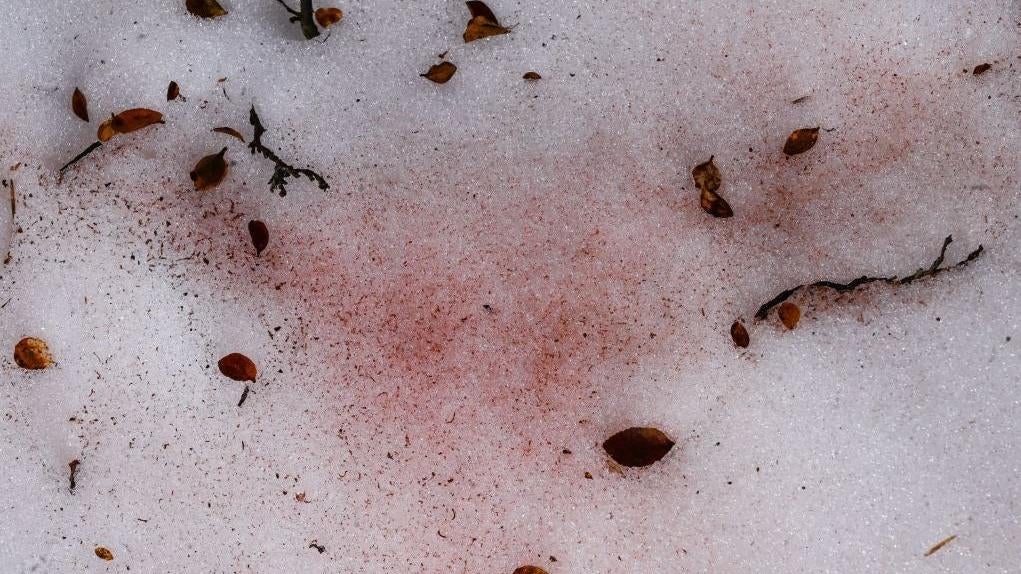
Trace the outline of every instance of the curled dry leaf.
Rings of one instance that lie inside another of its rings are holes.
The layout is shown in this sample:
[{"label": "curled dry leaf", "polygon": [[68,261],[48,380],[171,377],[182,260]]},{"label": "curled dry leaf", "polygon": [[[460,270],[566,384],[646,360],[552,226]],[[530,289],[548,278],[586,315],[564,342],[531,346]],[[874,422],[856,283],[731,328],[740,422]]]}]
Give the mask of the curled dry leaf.
[{"label": "curled dry leaf", "polygon": [[537,80],[541,79],[541,75],[538,73],[534,71],[528,71],[530,72],[526,72],[523,76],[523,79],[530,80]]},{"label": "curled dry leaf", "polygon": [[803,153],[811,149],[817,142],[820,127],[814,128],[804,128],[793,131],[788,137],[783,148],[783,152],[789,156]]},{"label": "curled dry leaf", "polygon": [[96,556],[106,561],[113,561],[114,557],[113,553],[107,548],[103,546],[97,546],[94,551]]},{"label": "curled dry leaf", "polygon": [[15,346],[14,353],[14,358],[17,365],[22,368],[33,370],[44,369],[53,364],[52,356],[45,341],[34,337],[25,337],[18,342]]},{"label": "curled dry leaf", "polygon": [[333,7],[323,7],[315,10],[314,15],[316,21],[322,28],[327,28],[339,22],[343,17],[343,13],[340,9]]},{"label": "curled dry leaf", "polygon": [[513,572],[513,574],[548,574],[547,570],[537,566],[527,565],[516,568]]},{"label": "curled dry leaf", "polygon": [[788,329],[793,329],[797,327],[801,317],[801,312],[799,307],[795,304],[785,300],[778,308],[778,315],[783,325]]},{"label": "curled dry leaf", "polygon": [[246,356],[240,353],[231,353],[221,358],[218,362],[218,367],[221,373],[231,379],[236,381],[255,382],[257,374],[257,369],[255,364]]},{"label": "curled dry leaf", "polygon": [[84,95],[77,86],[72,95],[72,110],[74,114],[85,122],[90,122],[87,107],[87,101]]},{"label": "curled dry leaf", "polygon": [[730,328],[730,334],[735,345],[742,348],[747,348],[750,344],[750,338],[747,330],[743,324],[739,321],[735,321]]},{"label": "curled dry leaf", "polygon": [[696,186],[700,191],[700,205],[704,211],[717,218],[727,218],[733,216],[733,211],[728,202],[721,197],[717,192],[722,183],[721,171],[715,166],[712,155],[708,161],[698,165],[692,170],[692,176]]},{"label": "curled dry leaf", "polygon": [[438,84],[443,84],[450,80],[455,73],[457,69],[455,65],[449,62],[442,62],[439,64],[434,65],[429,68],[428,72],[420,75]]},{"label": "curled dry leaf", "polygon": [[100,124],[97,130],[97,139],[101,142],[108,142],[116,133],[113,127],[112,117],[111,117]]},{"label": "curled dry leaf", "polygon": [[112,117],[112,126],[117,133],[125,134],[159,123],[163,123],[163,117],[161,113],[156,111],[144,108],[134,108],[122,112]]},{"label": "curled dry leaf", "polygon": [[988,63],[984,63],[976,66],[973,70],[973,75],[980,75],[986,72],[991,69],[992,65]]},{"label": "curled dry leaf", "polygon": [[214,188],[222,182],[226,175],[227,171],[227,164],[224,158],[227,149],[225,146],[220,152],[203,157],[197,163],[195,167],[190,173],[190,177],[194,184],[196,190],[202,191]]},{"label": "curled dry leaf", "polygon": [[244,143],[245,139],[241,133],[234,129],[229,127],[217,127],[212,129],[213,132],[221,133],[229,135],[236,138]]},{"label": "curled dry leaf", "polygon": [[194,15],[203,18],[214,18],[226,15],[228,12],[215,0],[186,0],[185,4],[188,11]]},{"label": "curled dry leaf", "polygon": [[491,9],[483,2],[478,0],[468,0],[466,4],[472,16],[467,25],[463,37],[465,43],[484,38],[509,33],[511,29],[501,26]]},{"label": "curled dry leaf", "polygon": [[180,94],[179,86],[176,81],[171,81],[168,86],[167,93],[166,97],[167,101],[172,101],[178,98]]},{"label": "curled dry leaf", "polygon": [[631,467],[641,467],[648,466],[660,460],[672,449],[675,444],[667,435],[658,429],[650,427],[632,427],[619,432],[608,438],[602,445],[604,449],[615,462],[621,465]]},{"label": "curled dry leaf", "polygon": [[251,220],[248,224],[248,229],[253,245],[256,250],[258,256],[265,250],[268,245],[269,239],[269,234],[267,226],[264,222],[257,220]]}]

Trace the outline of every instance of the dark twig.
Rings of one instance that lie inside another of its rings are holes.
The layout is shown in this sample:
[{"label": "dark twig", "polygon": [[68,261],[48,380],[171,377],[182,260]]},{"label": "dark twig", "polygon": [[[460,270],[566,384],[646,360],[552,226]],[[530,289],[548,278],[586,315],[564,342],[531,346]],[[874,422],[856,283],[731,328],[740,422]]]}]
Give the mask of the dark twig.
[{"label": "dark twig", "polygon": [[70,471],[69,482],[69,490],[70,494],[74,494],[76,486],[76,477],[78,469],[80,462],[78,459],[73,459],[69,464]]},{"label": "dark twig", "polygon": [[91,144],[83,151],[76,156],[63,166],[60,169],[58,173],[62,175],[67,169],[80,160],[85,157],[96,149],[98,149],[103,143],[99,141],[96,141]]},{"label": "dark twig", "polygon": [[275,164],[274,172],[269,181],[271,191],[277,191],[282,198],[287,192],[286,187],[288,178],[304,176],[318,185],[320,189],[325,190],[329,189],[329,185],[323,177],[310,169],[296,168],[286,163],[262,143],[261,138],[266,131],[259,118],[253,105],[250,112],[250,122],[254,129],[253,141],[248,144],[252,153],[260,153]]},{"label": "dark twig", "polygon": [[293,9],[282,0],[277,0],[291,15],[290,22],[300,22],[303,34],[306,39],[312,39],[320,35],[318,28],[314,20],[314,11],[311,0],[300,0],[300,12]]},{"label": "dark twig", "polygon": [[241,407],[246,400],[249,394],[250,390],[249,386],[245,384],[245,386],[239,401],[237,405],[239,407]]},{"label": "dark twig", "polygon": [[945,258],[946,250],[953,240],[951,236],[947,236],[944,241],[939,254],[928,268],[920,268],[912,274],[899,278],[895,276],[891,277],[878,277],[862,276],[846,283],[823,280],[797,286],[784,290],[761,306],[754,315],[757,320],[765,319],[772,308],[787,300],[797,292],[805,289],[818,288],[827,288],[842,293],[854,291],[860,287],[875,282],[882,282],[893,285],[905,285],[921,279],[932,277],[949,270],[961,267],[978,258],[982,253],[984,249],[982,245],[967,255],[965,259],[946,267],[941,267]]}]

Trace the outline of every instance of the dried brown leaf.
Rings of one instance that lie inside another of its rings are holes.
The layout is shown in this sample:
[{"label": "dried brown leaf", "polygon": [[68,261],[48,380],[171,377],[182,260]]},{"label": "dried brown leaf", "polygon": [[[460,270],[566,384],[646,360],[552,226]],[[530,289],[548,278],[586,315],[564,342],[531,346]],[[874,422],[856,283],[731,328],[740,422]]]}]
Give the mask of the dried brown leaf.
[{"label": "dried brown leaf", "polygon": [[509,29],[500,25],[495,15],[489,7],[483,2],[476,0],[468,0],[466,4],[471,14],[471,18],[466,27],[463,37],[465,44],[483,38],[510,33]]},{"label": "dried brown leaf", "polygon": [[221,373],[231,379],[237,381],[255,382],[257,374],[257,369],[255,364],[246,356],[240,353],[231,353],[221,358],[218,362],[218,367]]},{"label": "dried brown leaf", "polygon": [[973,75],[980,75],[986,72],[991,69],[992,65],[988,63],[984,63],[976,66],[973,70]]},{"label": "dried brown leaf", "polygon": [[778,306],[778,315],[783,325],[788,329],[793,329],[797,327],[801,317],[801,312],[799,307],[796,304],[786,301]]},{"label": "dried brown leaf", "polygon": [[804,128],[795,130],[790,134],[785,143],[782,151],[789,156],[803,153],[814,147],[817,141],[820,127],[814,128]]},{"label": "dried brown leaf", "polygon": [[327,28],[339,22],[343,17],[343,13],[340,9],[333,7],[323,7],[315,10],[314,15],[316,21],[322,28]]},{"label": "dried brown leaf", "polygon": [[114,557],[113,553],[107,548],[103,546],[97,546],[94,551],[96,556],[106,561],[113,561]]},{"label": "dried brown leaf", "polygon": [[443,84],[450,80],[455,73],[457,69],[455,65],[449,62],[442,62],[439,64],[434,65],[429,68],[428,72],[420,75],[438,84]]},{"label": "dried brown leaf", "polygon": [[602,445],[604,449],[615,462],[621,465],[631,467],[641,467],[648,466],[660,460],[672,449],[675,444],[667,435],[658,429],[650,427],[632,427],[619,432],[608,438]]},{"label": "dried brown leaf", "polygon": [[228,167],[224,157],[227,148],[225,146],[219,153],[208,155],[200,159],[197,163],[195,167],[190,173],[190,177],[194,183],[196,190],[202,191],[214,188],[222,182],[226,175]]},{"label": "dried brown leaf", "polygon": [[708,190],[702,189],[700,196],[700,204],[703,210],[715,217],[722,218],[728,218],[733,216],[733,211],[729,203],[718,194]]},{"label": "dried brown leaf", "polygon": [[74,114],[85,122],[90,122],[89,117],[86,98],[77,86],[72,95],[72,110]]},{"label": "dried brown leaf", "polygon": [[487,4],[480,0],[466,0],[466,5],[472,17],[482,17],[493,23],[498,23],[496,16],[488,6]]},{"label": "dried brown leaf", "polygon": [[14,350],[14,358],[17,365],[22,368],[32,370],[45,369],[53,364],[53,360],[46,342],[40,339],[33,337],[25,337],[16,344]]},{"label": "dried brown leaf", "polygon": [[246,142],[243,136],[239,131],[229,127],[217,127],[212,129],[213,132],[221,133],[229,135],[236,138],[242,142]]},{"label": "dried brown leaf", "polygon": [[111,124],[115,133],[124,134],[139,130],[154,124],[163,123],[163,117],[161,113],[156,111],[144,108],[135,108],[120,112],[111,118]]},{"label": "dried brown leaf", "polygon": [[171,81],[168,86],[167,93],[166,97],[167,101],[172,101],[178,98],[180,94],[179,84],[175,81]]},{"label": "dried brown leaf", "polygon": [[248,224],[248,228],[253,246],[256,250],[258,257],[265,250],[269,242],[269,232],[265,223],[258,220],[251,220]]},{"label": "dried brown leaf", "polygon": [[727,218],[733,216],[733,211],[728,202],[717,193],[722,183],[721,173],[713,161],[713,155],[708,161],[698,165],[692,170],[692,176],[696,186],[700,191],[700,206],[706,212],[718,218]]},{"label": "dried brown leaf", "polygon": [[101,123],[97,130],[97,139],[101,142],[108,142],[116,133],[116,132],[113,126],[113,117],[110,118]]},{"label": "dried brown leaf", "polygon": [[541,79],[541,75],[538,73],[534,71],[528,71],[530,72],[526,72],[523,76],[523,79],[530,80],[537,80]]},{"label": "dried brown leaf", "polygon": [[730,328],[730,334],[735,345],[742,348],[747,348],[750,344],[750,338],[747,330],[743,324],[739,321],[735,321]]},{"label": "dried brown leaf", "polygon": [[186,0],[185,4],[188,11],[194,15],[203,18],[214,18],[226,15],[228,12],[215,0]]},{"label": "dried brown leaf", "polygon": [[547,570],[537,566],[527,565],[516,568],[513,572],[513,574],[548,574]]}]

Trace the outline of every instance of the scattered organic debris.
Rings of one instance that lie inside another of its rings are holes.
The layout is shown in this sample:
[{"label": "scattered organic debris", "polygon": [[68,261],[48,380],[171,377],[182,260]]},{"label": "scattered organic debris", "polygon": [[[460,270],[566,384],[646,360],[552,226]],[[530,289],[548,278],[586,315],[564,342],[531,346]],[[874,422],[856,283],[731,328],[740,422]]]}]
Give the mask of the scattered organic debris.
[{"label": "scattered organic debris", "polygon": [[214,18],[226,15],[228,12],[215,0],[186,0],[185,4],[188,11],[194,15],[203,18]]},{"label": "scattered organic debris", "polygon": [[238,131],[232,128],[228,127],[217,127],[212,129],[213,132],[221,133],[229,135],[239,140],[244,143],[245,141],[244,136]]},{"label": "scattered organic debris", "polygon": [[750,338],[746,328],[740,321],[735,321],[730,328],[730,334],[735,345],[742,348],[747,348],[750,344]]},{"label": "scattered organic debris", "polygon": [[249,395],[250,389],[249,385],[246,384],[243,390],[237,406],[240,407],[243,405]]},{"label": "scattered organic debris", "polygon": [[864,285],[876,282],[882,282],[894,285],[908,284],[921,279],[935,276],[946,271],[958,268],[966,265],[980,256],[985,248],[981,245],[967,255],[965,259],[946,267],[941,267],[945,258],[947,248],[953,240],[951,236],[947,236],[944,240],[940,253],[928,268],[920,268],[910,275],[899,278],[895,276],[891,277],[878,277],[862,276],[846,283],[823,280],[796,286],[781,292],[760,307],[755,314],[756,319],[765,319],[771,309],[784,302],[797,292],[804,289],[817,288],[825,288],[834,290],[840,293],[851,292]]},{"label": "scattered organic debris", "polygon": [[458,69],[453,63],[445,61],[435,65],[432,65],[426,73],[420,74],[421,77],[424,77],[438,84],[443,84],[450,80]]},{"label": "scattered organic debris", "polygon": [[534,71],[530,71],[523,74],[523,79],[527,80],[531,80],[533,81],[541,79],[541,75]]},{"label": "scattered organic debris", "polygon": [[700,205],[705,212],[719,218],[733,217],[733,211],[728,202],[721,197],[717,192],[722,183],[722,177],[719,170],[713,162],[714,155],[707,161],[698,165],[691,172],[696,186],[700,191]]},{"label": "scattered organic debris", "polygon": [[801,154],[811,149],[816,143],[818,139],[819,127],[813,128],[803,128],[795,130],[788,136],[783,148],[783,152],[789,156]]},{"label": "scattered organic debris", "polygon": [[246,356],[240,353],[231,353],[221,358],[218,362],[218,367],[222,374],[235,381],[248,382],[255,382],[257,374],[257,368],[253,361]]},{"label": "scattered organic debris", "polygon": [[463,34],[464,43],[468,43],[480,39],[509,33],[510,29],[500,25],[496,17],[489,7],[483,2],[479,0],[469,0],[466,3],[471,15],[470,19]]},{"label": "scattered organic debris", "polygon": [[795,99],[791,101],[791,104],[796,105],[802,103],[807,100],[811,98],[811,94],[807,94],[807,95],[802,96]]},{"label": "scattered organic debris", "polygon": [[303,34],[306,39],[313,39],[321,34],[315,24],[314,16],[315,16],[311,0],[300,0],[300,11],[295,11],[287,4],[282,0],[276,0],[292,15],[289,22],[300,22],[301,27]]},{"label": "scattered organic debris", "polygon": [[992,65],[989,63],[984,63],[976,66],[972,71],[973,75],[980,75],[986,72],[991,69]]},{"label": "scattered organic debris", "polygon": [[308,548],[317,550],[320,554],[325,553],[326,549],[323,545],[319,544],[317,540],[312,540]]},{"label": "scattered organic debris", "polygon": [[180,91],[178,83],[175,81],[171,81],[168,86],[166,97],[167,101],[172,101],[177,99],[180,95]]},{"label": "scattered organic debris", "polygon": [[81,462],[77,459],[73,459],[69,464],[70,471],[69,478],[69,493],[73,495],[76,487],[76,476]]},{"label": "scattered organic debris", "polygon": [[957,535],[952,535],[947,537],[937,543],[928,550],[924,555],[925,558],[932,555],[957,538]]},{"label": "scattered organic debris", "polygon": [[328,28],[341,21],[343,17],[343,13],[339,8],[331,7],[323,7],[315,10],[314,15],[316,21],[323,29]]},{"label": "scattered organic debris", "polygon": [[102,146],[102,142],[96,141],[89,145],[86,149],[81,152],[60,168],[59,173],[61,174],[77,162],[89,154],[96,149]]},{"label": "scattered organic debris", "polygon": [[194,183],[196,190],[202,191],[214,188],[222,182],[226,175],[228,166],[224,158],[225,153],[228,148],[224,147],[218,153],[205,156],[198,161],[195,167],[189,174],[191,179]]},{"label": "scattered organic debris", "polygon": [[90,121],[89,118],[86,98],[79,88],[76,87],[72,95],[72,110],[75,115],[87,123]]},{"label": "scattered organic debris", "polygon": [[96,556],[106,561],[113,561],[114,557],[113,553],[107,548],[103,546],[97,546],[94,551]]},{"label": "scattered organic debris", "polygon": [[16,345],[14,351],[14,358],[17,365],[22,368],[32,370],[45,369],[53,364],[53,360],[46,342],[38,338],[32,337],[24,337]]},{"label": "scattered organic debris", "polygon": [[527,565],[516,568],[513,572],[513,574],[548,574],[547,570],[537,566]]},{"label": "scattered organic debris", "polygon": [[252,243],[256,251],[257,256],[261,255],[268,245],[269,241],[269,234],[267,226],[264,222],[257,220],[251,220],[248,224],[248,229]]},{"label": "scattered organic debris", "polygon": [[310,169],[296,168],[286,163],[262,143],[261,139],[266,130],[263,126],[253,105],[250,112],[250,122],[254,128],[253,141],[248,145],[253,154],[258,152],[275,164],[274,172],[269,181],[271,191],[277,191],[281,197],[286,196],[287,178],[303,176],[316,183],[322,191],[329,189],[329,185],[323,177]]},{"label": "scattered organic debris", "polygon": [[778,311],[778,315],[782,323],[787,329],[792,330],[796,328],[800,320],[801,314],[800,308],[796,304],[786,301],[779,305]]},{"label": "scattered organic debris", "polygon": [[604,449],[615,462],[621,465],[629,467],[642,467],[650,465],[660,460],[672,449],[675,444],[667,435],[658,429],[650,427],[631,427],[615,434],[608,438],[602,445]]}]

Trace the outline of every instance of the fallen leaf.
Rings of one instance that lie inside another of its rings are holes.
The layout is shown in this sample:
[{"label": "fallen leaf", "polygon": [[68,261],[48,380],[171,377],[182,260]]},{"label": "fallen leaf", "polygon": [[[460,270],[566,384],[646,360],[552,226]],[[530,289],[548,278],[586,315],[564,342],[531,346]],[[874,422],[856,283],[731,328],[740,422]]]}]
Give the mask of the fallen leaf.
[{"label": "fallen leaf", "polygon": [[648,466],[660,460],[672,449],[675,444],[667,435],[658,429],[650,427],[632,427],[619,432],[608,438],[602,445],[604,449],[615,462],[621,465],[631,467],[641,467]]},{"label": "fallen leaf", "polygon": [[252,243],[256,250],[258,256],[265,250],[268,245],[269,239],[269,234],[267,226],[264,222],[257,220],[251,220],[248,224],[248,229],[251,237]]},{"label": "fallen leaf", "polygon": [[709,160],[696,166],[692,171],[692,176],[696,186],[700,191],[700,205],[704,211],[715,217],[726,218],[733,216],[733,211],[728,202],[721,197],[717,192],[722,183],[721,171],[715,166],[712,155]]},{"label": "fallen leaf", "polygon": [[190,177],[194,184],[196,190],[202,191],[214,188],[222,182],[226,175],[227,171],[227,164],[223,156],[228,148],[224,147],[219,153],[205,156],[198,161],[195,167],[190,173]]},{"label": "fallen leaf", "polygon": [[988,63],[984,63],[976,66],[973,70],[973,75],[980,75],[991,69],[992,65]]},{"label": "fallen leaf", "polygon": [[530,72],[526,72],[523,76],[523,79],[530,80],[537,80],[541,79],[541,75],[538,73],[534,71],[528,71]]},{"label": "fallen leaf", "polygon": [[513,574],[549,574],[546,570],[540,567],[529,565],[516,568],[513,572]]},{"label": "fallen leaf", "polygon": [[226,15],[228,12],[215,0],[186,0],[185,4],[188,11],[194,15],[203,18],[214,18]]},{"label": "fallen leaf", "polygon": [[327,28],[339,22],[343,18],[343,14],[340,9],[333,7],[324,7],[315,10],[314,15],[316,21],[322,28]]},{"label": "fallen leaf", "polygon": [[420,75],[438,84],[443,84],[450,80],[458,68],[453,64],[449,62],[442,62],[442,63],[434,65],[429,68],[428,72]]},{"label": "fallen leaf", "polygon": [[243,135],[235,129],[228,127],[217,127],[212,129],[212,131],[225,134],[232,136],[236,138],[242,142],[245,142]]},{"label": "fallen leaf", "polygon": [[171,81],[168,86],[166,98],[167,98],[167,101],[172,101],[178,98],[180,93],[179,86],[176,81]]},{"label": "fallen leaf", "polygon": [[112,561],[114,558],[113,554],[108,548],[101,546],[97,546],[94,551],[96,556],[106,561]]},{"label": "fallen leaf", "polygon": [[257,371],[256,365],[245,355],[238,353],[231,353],[221,358],[218,362],[218,367],[221,373],[231,379],[237,381],[255,382]]},{"label": "fallen leaf", "polygon": [[156,111],[144,108],[135,108],[120,112],[111,118],[111,124],[114,131],[120,134],[124,134],[139,130],[154,124],[163,123],[163,117],[161,113]]},{"label": "fallen leaf", "polygon": [[45,341],[34,337],[25,337],[16,344],[14,351],[14,358],[17,365],[22,368],[33,370],[44,369],[53,364],[53,360],[47,345]]},{"label": "fallen leaf", "polygon": [[491,10],[484,2],[477,0],[469,0],[466,3],[472,17],[469,21],[463,34],[463,38],[465,43],[484,38],[509,33],[511,30],[500,25],[497,19]]},{"label": "fallen leaf", "polygon": [[924,555],[926,557],[930,556],[941,549],[945,546],[952,541],[957,538],[957,535],[952,535],[940,541],[930,548]]},{"label": "fallen leaf", "polygon": [[750,338],[746,328],[740,321],[735,321],[730,328],[730,334],[735,345],[742,348],[747,348],[750,343]]},{"label": "fallen leaf", "polygon": [[783,325],[788,329],[792,329],[796,328],[800,320],[801,315],[800,308],[795,304],[785,300],[778,308],[778,315]]},{"label": "fallen leaf", "polygon": [[792,132],[787,139],[783,148],[783,152],[789,156],[803,153],[811,149],[817,142],[820,127],[814,128],[806,128],[798,129]]},{"label": "fallen leaf", "polygon": [[101,142],[108,142],[116,133],[113,127],[113,117],[110,118],[101,123],[97,130],[97,139]]},{"label": "fallen leaf", "polygon": [[87,101],[84,95],[77,86],[72,95],[72,110],[74,114],[85,122],[90,122],[87,107]]}]

